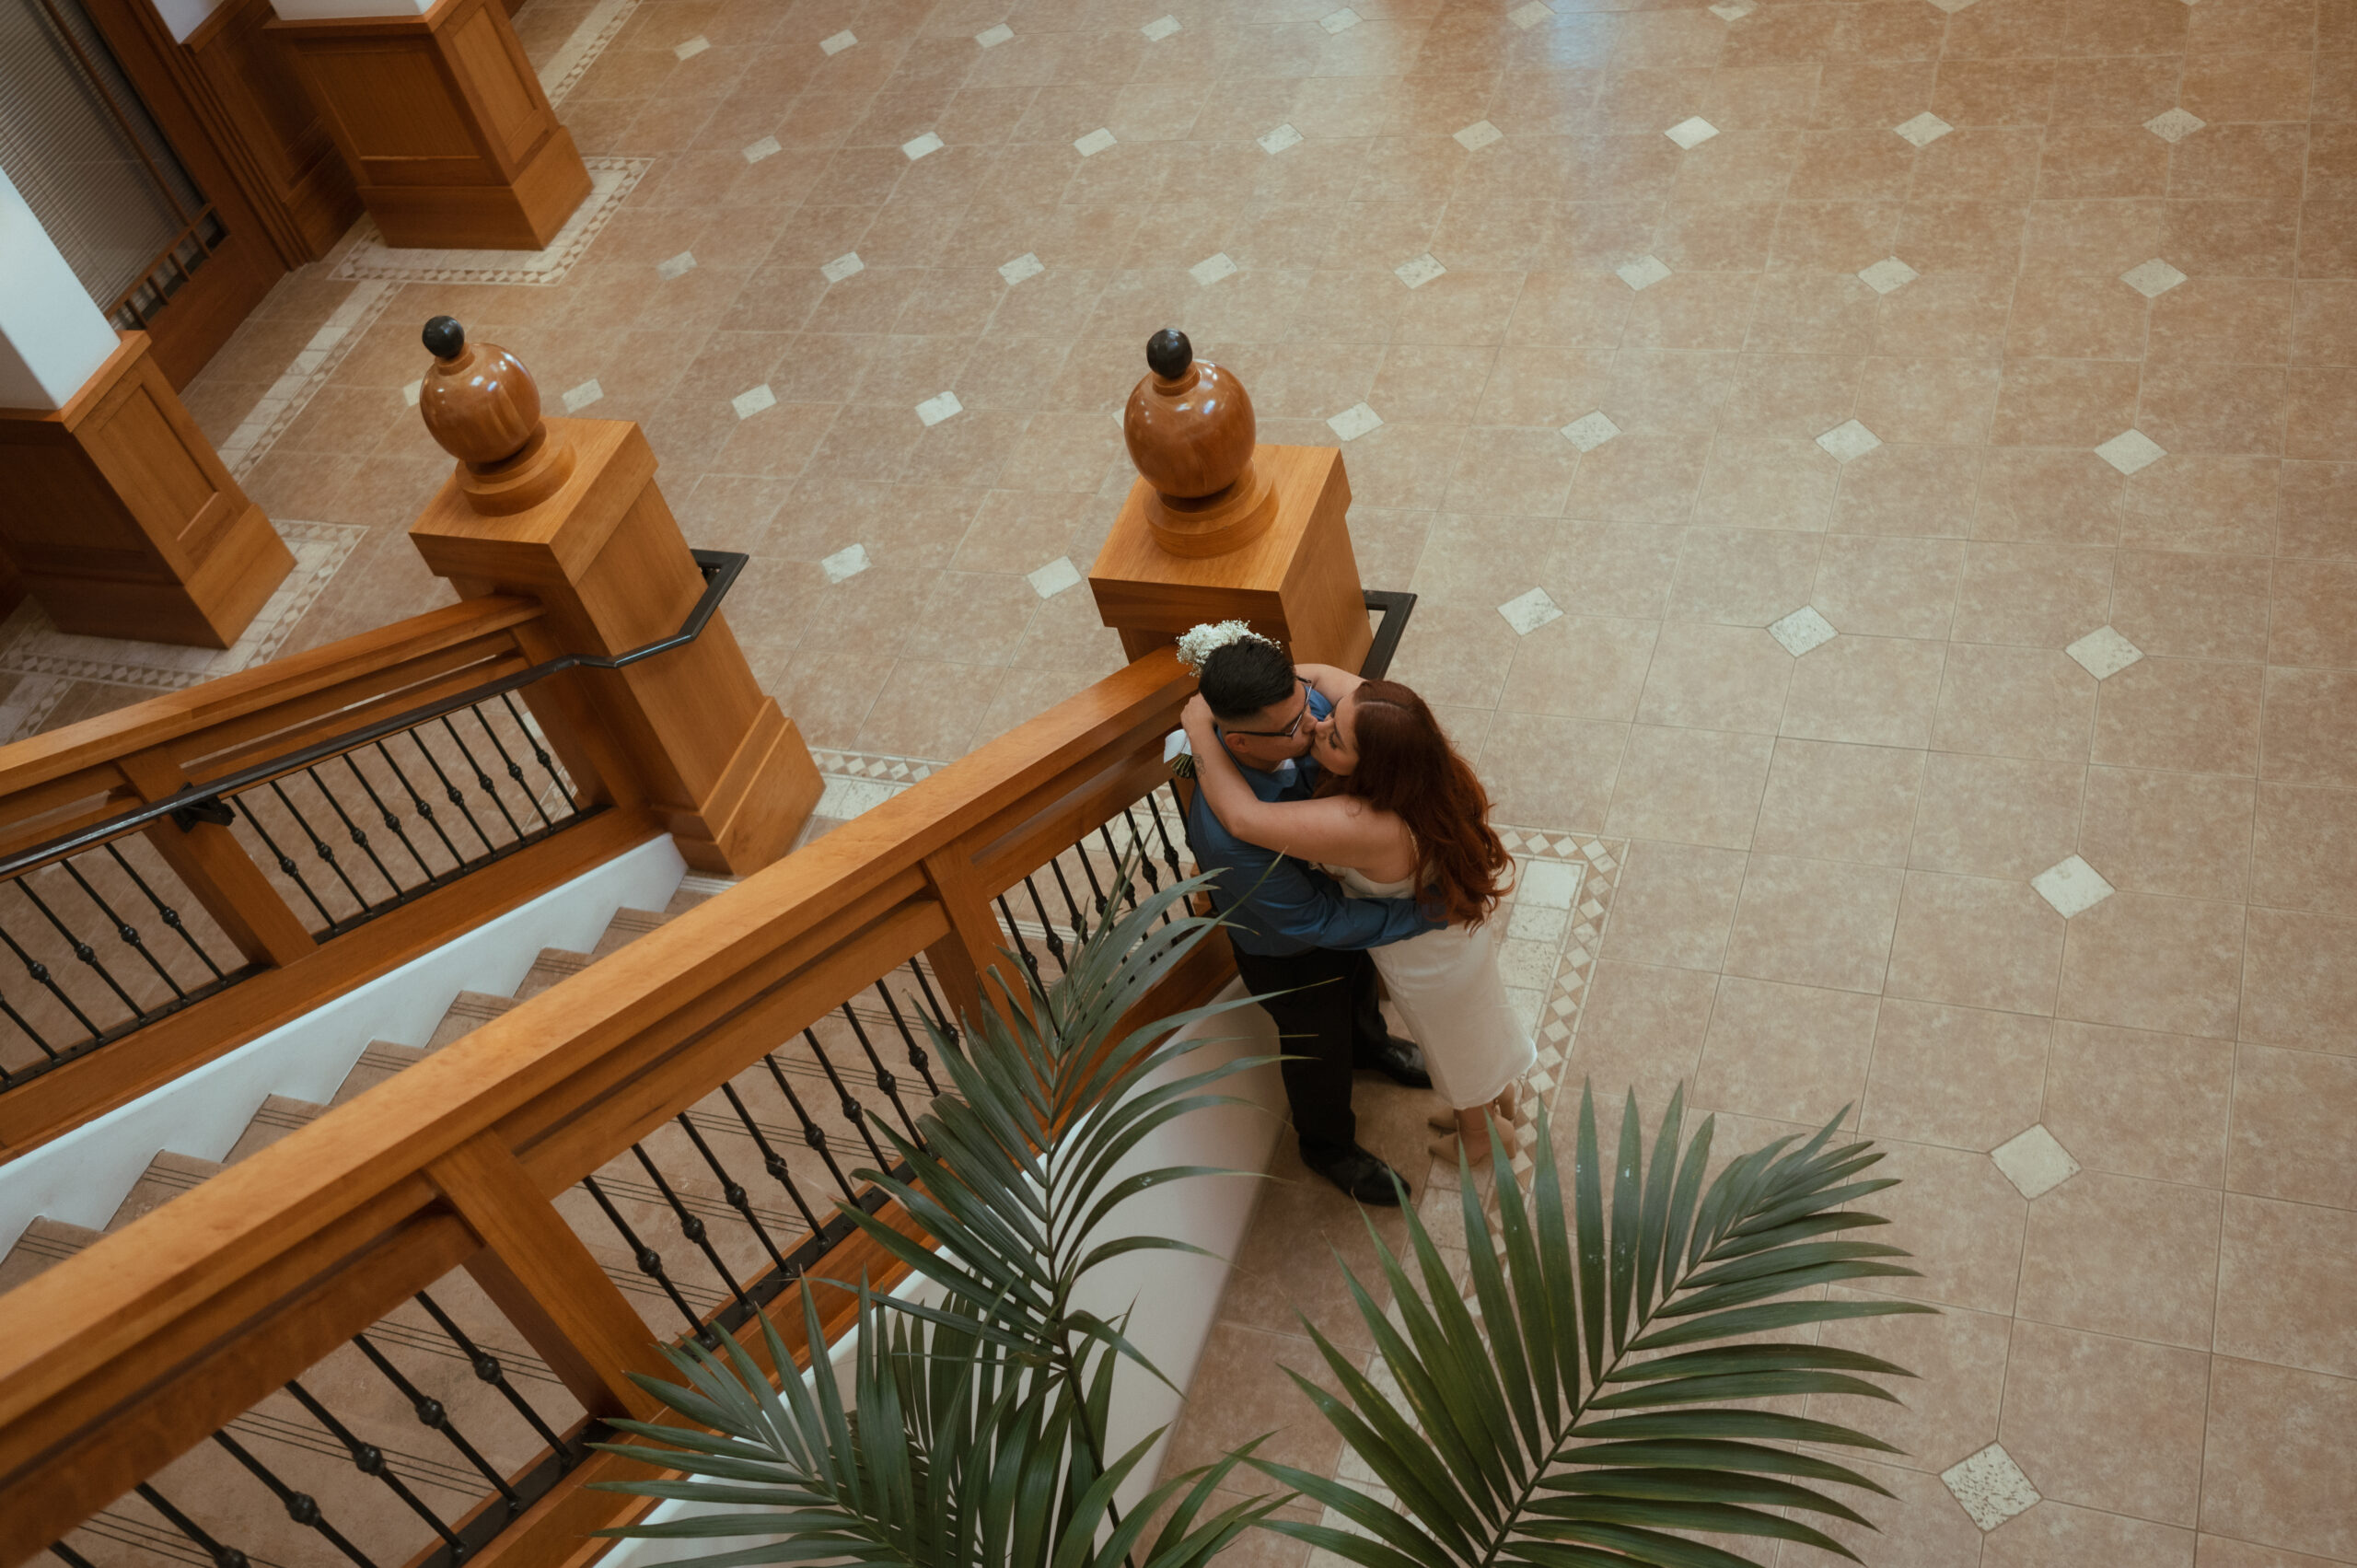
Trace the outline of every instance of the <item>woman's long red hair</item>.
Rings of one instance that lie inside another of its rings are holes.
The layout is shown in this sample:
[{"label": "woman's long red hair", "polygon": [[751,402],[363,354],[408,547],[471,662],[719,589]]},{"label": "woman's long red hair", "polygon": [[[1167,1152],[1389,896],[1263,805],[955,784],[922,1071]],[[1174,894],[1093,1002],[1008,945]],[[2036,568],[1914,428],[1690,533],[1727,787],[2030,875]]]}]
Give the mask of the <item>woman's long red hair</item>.
[{"label": "woman's long red hair", "polygon": [[1328,772],[1318,793],[1346,795],[1396,814],[1407,824],[1425,859],[1428,906],[1439,906],[1452,924],[1479,925],[1511,888],[1511,857],[1487,819],[1491,801],[1474,771],[1451,747],[1427,703],[1409,688],[1388,680],[1364,681],[1354,692],[1353,728],[1358,759],[1356,771],[1343,776]]}]

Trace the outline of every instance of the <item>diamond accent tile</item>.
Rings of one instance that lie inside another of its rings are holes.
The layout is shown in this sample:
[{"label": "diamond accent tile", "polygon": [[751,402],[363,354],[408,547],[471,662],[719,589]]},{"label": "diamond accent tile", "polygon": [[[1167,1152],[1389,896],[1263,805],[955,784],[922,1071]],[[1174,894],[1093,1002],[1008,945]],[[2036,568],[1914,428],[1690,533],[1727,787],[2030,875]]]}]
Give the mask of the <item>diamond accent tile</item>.
[{"label": "diamond accent tile", "polygon": [[1836,629],[1812,606],[1805,606],[1768,626],[1771,635],[1793,656],[1798,657],[1831,640],[1838,634]]},{"label": "diamond accent tile", "polygon": [[673,52],[678,59],[685,61],[709,50],[712,46],[707,37],[697,35],[674,46]]},{"label": "diamond accent tile", "polygon": [[1839,461],[1847,463],[1876,448],[1884,443],[1858,420],[1851,419],[1816,437],[1817,445]]},{"label": "diamond accent tile", "polygon": [[1012,40],[1015,35],[1010,26],[1001,23],[975,35],[975,41],[982,48],[989,49]]},{"label": "diamond accent tile", "polygon": [[1167,14],[1144,25],[1139,30],[1151,41],[1159,41],[1180,31],[1182,26],[1175,16]]},{"label": "diamond accent tile", "polygon": [[854,46],[858,41],[853,32],[845,29],[822,40],[819,46],[826,55],[832,56]]},{"label": "diamond accent tile", "polygon": [[2155,297],[2187,281],[2187,275],[2164,261],[2154,257],[2123,273],[2120,280],[2149,298]]},{"label": "diamond accent tile", "polygon": [[563,391],[562,398],[563,406],[569,415],[603,400],[604,392],[599,381],[594,377]]},{"label": "diamond accent tile", "polygon": [[1730,23],[1741,19],[1758,8],[1757,0],[1725,0],[1727,2],[1708,6],[1711,13]]},{"label": "diamond accent tile", "polygon": [[1077,568],[1068,556],[1059,558],[1026,575],[1027,579],[1041,599],[1051,598],[1079,584],[1083,579]]},{"label": "diamond accent tile", "polygon": [[1534,587],[1525,593],[1499,606],[1499,612],[1518,634],[1526,635],[1552,621],[1562,618],[1564,614],[1542,587]]},{"label": "diamond accent tile", "polygon": [[1616,269],[1616,274],[1631,289],[1640,291],[1672,275],[1671,270],[1655,257],[1648,255]]},{"label": "diamond accent tile", "polygon": [[403,389],[404,401],[409,407],[416,407],[422,400],[422,378],[406,384]]},{"label": "diamond accent tile", "polygon": [[2144,128],[2166,142],[2174,144],[2205,126],[2206,122],[2180,107],[2171,109],[2144,122]]},{"label": "diamond accent tile", "polygon": [[1569,911],[1573,908],[1583,880],[1582,869],[1565,862],[1532,859],[1522,865],[1515,893],[1516,906]]},{"label": "diamond accent tile", "polygon": [[1946,13],[1953,14],[1963,11],[1978,0],[1929,0],[1929,3]]},{"label": "diamond accent tile", "polygon": [[1479,150],[1503,139],[1504,134],[1490,122],[1485,119],[1472,123],[1454,134],[1454,138],[1469,150]]},{"label": "diamond accent tile", "polygon": [[[1993,1443],[1943,1472],[1940,1478],[1980,1531],[1991,1531],[2040,1502],[2040,1494],[2002,1446]],[[1944,5],[1943,9],[1961,8]]]},{"label": "diamond accent tile", "polygon": [[782,151],[782,145],[775,136],[766,136],[742,148],[742,156],[749,164],[757,163]]},{"label": "diamond accent tile", "polygon": [[1583,453],[1590,452],[1620,434],[1620,428],[1599,410],[1585,415],[1562,427],[1560,433]]},{"label": "diamond accent tile", "polygon": [[2069,645],[2064,651],[2100,681],[2142,658],[2142,651],[2110,625],[2105,625]]},{"label": "diamond accent tile", "polygon": [[1347,443],[1381,426],[1383,420],[1369,405],[1362,401],[1325,421],[1341,439]]},{"label": "diamond accent tile", "polygon": [[1695,115],[1669,128],[1664,134],[1682,149],[1689,149],[1718,135],[1719,130],[1706,120]]},{"label": "diamond accent tile", "polygon": [[1329,34],[1338,33],[1358,24],[1363,18],[1353,9],[1344,7],[1319,18],[1319,25]]},{"label": "diamond accent tile", "polygon": [[946,390],[915,405],[916,413],[925,426],[931,427],[963,412],[962,404],[953,391]]},{"label": "diamond accent tile", "polygon": [[1189,268],[1190,274],[1200,285],[1208,286],[1234,274],[1241,269],[1222,250]]},{"label": "diamond accent tile", "polygon": [[1075,140],[1073,145],[1083,157],[1093,156],[1116,145],[1117,137],[1107,128],[1101,127]]},{"label": "diamond accent tile", "polygon": [[1856,275],[1879,295],[1887,295],[1920,277],[1920,273],[1898,258],[1891,256],[1860,271]]},{"label": "diamond accent tile", "polygon": [[1406,286],[1412,290],[1445,274],[1447,269],[1427,252],[1394,269],[1395,273]]},{"label": "diamond accent tile", "polygon": [[2031,886],[2066,920],[2093,907],[2114,893],[2113,886],[2075,853],[2032,878]]},{"label": "diamond accent tile", "polygon": [[820,266],[819,270],[830,283],[838,283],[865,270],[865,265],[856,252],[848,252]]},{"label": "diamond accent tile", "polygon": [[2166,455],[2165,449],[2138,430],[2132,427],[2094,448],[2096,455],[2124,475],[2132,475]]},{"label": "diamond accent tile", "polygon": [[1919,148],[1925,146],[1952,131],[1952,125],[1927,110],[1894,127],[1895,133]]},{"label": "diamond accent tile", "polygon": [[656,268],[660,277],[667,281],[675,279],[694,269],[698,264],[691,251],[682,251],[657,263]]},{"label": "diamond accent tile", "polygon": [[1306,139],[1300,132],[1289,123],[1283,123],[1257,139],[1258,144],[1268,154],[1274,155],[1299,145]]},{"label": "diamond accent tile", "polygon": [[830,585],[838,584],[868,569],[872,563],[864,545],[856,543],[821,559],[819,565]]},{"label": "diamond accent tile", "polygon": [[1556,13],[1541,0],[1530,0],[1526,4],[1507,12],[1507,19],[1519,29],[1527,29],[1543,20],[1551,18]]},{"label": "diamond accent tile", "polygon": [[2061,1184],[2080,1170],[2078,1163],[2042,1124],[2035,1124],[1991,1151],[1991,1160],[2026,1198],[2034,1200]]},{"label": "diamond accent tile", "polygon": [[1011,285],[1017,285],[1046,271],[1045,266],[1033,252],[1027,252],[1004,264],[997,269],[1004,281]]},{"label": "diamond accent tile", "polygon": [[903,144],[900,150],[912,162],[941,149],[945,144],[937,134],[929,132]]},{"label": "diamond accent tile", "polygon": [[740,421],[776,405],[778,400],[770,386],[764,383],[739,394],[731,400],[731,405]]}]

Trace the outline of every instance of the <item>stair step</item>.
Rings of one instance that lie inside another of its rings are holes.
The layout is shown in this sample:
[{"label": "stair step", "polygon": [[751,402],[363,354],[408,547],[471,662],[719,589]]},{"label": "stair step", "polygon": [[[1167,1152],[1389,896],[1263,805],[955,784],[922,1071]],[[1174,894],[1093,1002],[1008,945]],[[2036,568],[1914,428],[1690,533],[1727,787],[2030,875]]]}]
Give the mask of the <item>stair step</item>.
[{"label": "stair step", "polygon": [[624,907],[619,909],[592,951],[591,959],[602,959],[664,923],[668,917],[662,912]]},{"label": "stair step", "polygon": [[425,1047],[428,1051],[442,1049],[517,1005],[517,998],[462,991],[451,1004]]},{"label": "stair step", "polygon": [[594,961],[592,954],[559,948],[543,948],[516,992],[516,1001],[525,1001],[535,996],[587,968]]},{"label": "stair step", "polygon": [[167,1150],[158,1153],[121,1203],[105,1228],[109,1233],[122,1228],[226,1168],[225,1164]]},{"label": "stair step", "polygon": [[674,917],[736,886],[738,878],[691,872],[685,877],[662,912],[666,917]]},{"label": "stair step", "polygon": [[233,1164],[274,1143],[315,1120],[330,1108],[322,1104],[272,1094],[264,1101],[229,1153],[226,1163]]},{"label": "stair step", "polygon": [[0,1258],[0,1292],[10,1290],[97,1240],[102,1233],[86,1227],[37,1216],[32,1220],[5,1258]]},{"label": "stair step", "polygon": [[380,1040],[371,1042],[338,1088],[330,1105],[340,1106],[425,1058],[430,1052],[423,1048],[409,1047]]}]

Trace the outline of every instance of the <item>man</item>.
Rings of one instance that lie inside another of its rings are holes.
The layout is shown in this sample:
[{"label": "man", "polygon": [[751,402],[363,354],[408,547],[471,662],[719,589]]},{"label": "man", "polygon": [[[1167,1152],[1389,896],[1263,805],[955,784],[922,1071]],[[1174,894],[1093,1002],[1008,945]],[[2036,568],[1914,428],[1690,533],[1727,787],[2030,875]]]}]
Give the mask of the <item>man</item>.
[{"label": "man", "polygon": [[[1228,922],[1239,974],[1277,1025],[1287,1059],[1281,1068],[1304,1163],[1364,1204],[1395,1205],[1399,1201],[1390,1167],[1357,1144],[1351,1100],[1353,1069],[1372,1069],[1411,1087],[1431,1087],[1419,1047],[1388,1035],[1379,1010],[1375,967],[1365,949],[1418,935],[1434,925],[1410,899],[1354,900],[1319,868],[1240,841],[1228,833],[1196,790],[1185,827],[1199,868],[1216,875],[1212,901]],[[1289,656],[1273,643],[1248,636],[1214,650],[1203,662],[1199,689],[1218,722],[1222,739],[1257,795],[1266,800],[1306,799],[1318,783],[1318,764],[1308,757],[1314,726],[1329,714],[1331,703],[1296,675]]]}]

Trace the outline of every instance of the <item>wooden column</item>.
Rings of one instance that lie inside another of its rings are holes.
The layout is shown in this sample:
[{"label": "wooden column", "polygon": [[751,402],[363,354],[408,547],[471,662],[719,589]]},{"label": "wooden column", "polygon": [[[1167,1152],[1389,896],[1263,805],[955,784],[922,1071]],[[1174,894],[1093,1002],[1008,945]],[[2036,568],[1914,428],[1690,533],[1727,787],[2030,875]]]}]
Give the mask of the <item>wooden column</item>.
[{"label": "wooden column", "polygon": [[1249,398],[1230,372],[1193,358],[1184,335],[1166,331],[1148,345],[1152,371],[1133,392],[1124,424],[1129,448],[1142,472],[1088,575],[1102,621],[1120,633],[1126,655],[1133,659],[1169,643],[1197,623],[1239,619],[1283,643],[1294,658],[1358,668],[1373,639],[1346,520],[1350,492],[1341,454],[1331,448],[1258,445]]},{"label": "wooden column", "polygon": [[[538,391],[521,365],[493,344],[467,345],[456,322],[438,317],[428,331],[440,361],[424,384],[420,409],[439,441],[463,461],[410,531],[429,566],[469,598],[509,592],[539,598],[545,611],[533,629],[538,657],[574,652],[609,657],[676,633],[701,595],[703,581],[655,479],[656,459],[634,422],[540,419]],[[650,807],[662,816],[689,863],[709,871],[746,875],[784,854],[818,800],[823,784],[795,726],[759,687],[724,614],[716,614],[694,643],[620,670],[580,669],[529,694],[535,711],[569,758],[588,757],[610,798]]]},{"label": "wooden column", "polygon": [[0,409],[0,542],[30,593],[63,631],[99,636],[227,648],[293,567],[294,558],[260,508],[246,496],[180,401],[153,356],[146,333],[133,331],[61,409]]},{"label": "wooden column", "polygon": [[590,190],[590,180],[569,131],[560,124],[504,8],[496,0],[439,0],[422,15],[277,19],[264,29],[289,48],[319,114],[388,244],[402,248],[539,250],[547,246]]}]

